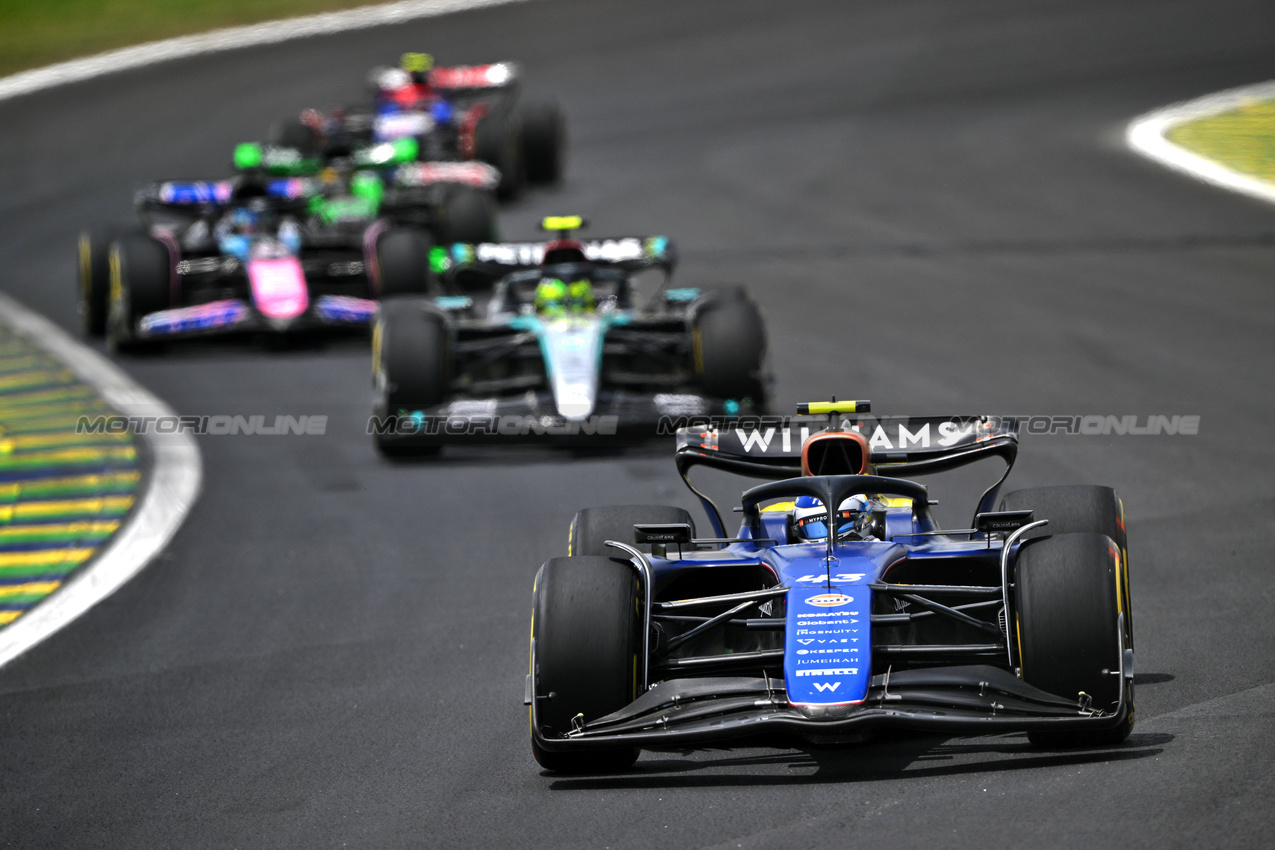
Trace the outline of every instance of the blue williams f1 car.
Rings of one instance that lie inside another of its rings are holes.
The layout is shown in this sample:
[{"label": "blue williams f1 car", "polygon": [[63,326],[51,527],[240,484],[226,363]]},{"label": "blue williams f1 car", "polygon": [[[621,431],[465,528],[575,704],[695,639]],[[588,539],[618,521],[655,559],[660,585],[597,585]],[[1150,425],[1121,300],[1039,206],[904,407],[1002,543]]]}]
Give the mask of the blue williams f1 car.
[{"label": "blue williams f1 car", "polygon": [[[394,297],[384,300],[373,332],[373,380],[378,402],[369,427],[379,449],[387,455],[429,453],[448,443],[490,439],[593,444],[605,438],[634,439],[658,434],[661,418],[699,414],[764,412],[768,388],[765,330],[757,307],[739,287],[669,288],[675,257],[673,245],[664,237],[629,237],[583,242],[565,237],[544,243],[460,244],[433,249],[432,267],[446,295]],[[545,219],[545,228],[562,234],[583,225],[578,216]]]},{"label": "blue williams f1 car", "polygon": [[[1017,454],[1016,422],[990,418],[868,418],[866,401],[802,405],[801,413],[828,415],[826,430],[800,416],[779,427],[744,429],[691,425],[677,432],[676,466],[707,512],[712,536],[700,538],[687,511],[675,507],[635,506],[584,509],[571,522],[567,556],[544,563],[535,580],[526,703],[530,706],[532,753],[545,769],[564,772],[611,771],[631,766],[641,749],[717,746],[746,739],[832,743],[857,739],[868,729],[888,727],[974,735],[1025,730],[1034,743],[1050,746],[1113,744],[1126,738],[1133,726],[1133,638],[1123,506],[1111,488],[1084,486],[1018,490],[996,499]],[[945,471],[986,458],[1003,460],[1006,472],[979,498],[970,529],[940,529],[931,515],[928,488],[903,476]],[[696,465],[769,480],[743,492],[741,527],[729,534],[716,506],[687,475]]]}]

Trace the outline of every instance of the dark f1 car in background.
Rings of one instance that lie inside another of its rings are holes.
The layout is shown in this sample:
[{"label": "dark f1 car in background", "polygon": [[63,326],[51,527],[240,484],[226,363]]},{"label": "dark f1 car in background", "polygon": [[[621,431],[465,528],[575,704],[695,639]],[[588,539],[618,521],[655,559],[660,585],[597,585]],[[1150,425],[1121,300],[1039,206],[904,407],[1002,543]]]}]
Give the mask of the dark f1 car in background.
[{"label": "dark f1 car in background", "polygon": [[495,229],[495,169],[482,163],[424,163],[417,161],[414,139],[357,148],[348,157],[325,164],[294,149],[244,144],[235,149],[237,176],[219,181],[170,181],[151,184],[137,193],[135,204],[143,228],[88,231],[80,239],[80,308],[87,333],[106,334],[114,346],[124,348],[175,337],[234,331],[262,330],[279,332],[329,326],[367,326],[376,310],[376,300],[389,294],[425,292],[430,288],[429,251],[436,240],[491,238]]},{"label": "dark f1 car in background", "polygon": [[[830,417],[826,431],[800,418],[782,426],[754,430],[690,426],[678,432],[676,466],[707,512],[712,535],[701,539],[689,514],[678,507],[630,506],[581,510],[570,527],[568,556],[544,563],[534,584],[530,670],[526,685],[533,753],[543,767],[564,773],[624,769],[646,748],[694,748],[757,738],[831,743],[852,740],[867,729],[887,727],[974,735],[1025,730],[1034,743],[1052,746],[1113,744],[1126,738],[1133,725],[1133,635],[1123,506],[1111,488],[1082,486],[1017,490],[995,502],[1017,454],[1016,423],[988,418],[867,418],[865,401],[802,406]],[[940,529],[931,515],[927,487],[901,476],[945,471],[985,458],[1004,460],[1006,473],[980,496],[970,529]],[[728,533],[717,507],[687,476],[696,465],[769,480],[742,493],[742,526]]]},{"label": "dark f1 car in background", "polygon": [[421,161],[483,161],[499,171],[499,197],[509,199],[519,196],[526,184],[557,184],[564,172],[567,141],[564,113],[554,100],[523,100],[517,66],[512,63],[447,67],[435,66],[431,55],[420,53],[404,54],[399,68],[375,68],[369,75],[370,103],[322,112],[312,108],[274,128],[274,141],[286,147],[296,147],[325,157],[342,156],[361,145],[411,138],[418,142]]},{"label": "dark f1 car in background", "polygon": [[[672,243],[664,237],[629,237],[582,242],[566,238],[544,243],[458,245],[434,248],[432,266],[447,296],[388,298],[382,305],[373,338],[373,376],[378,402],[371,428],[379,449],[388,454],[429,452],[446,443],[496,438],[507,441],[518,438],[592,444],[604,437],[633,438],[655,436],[661,417],[694,414],[762,412],[768,395],[765,330],[758,308],[740,287],[669,288],[675,257]],[[577,216],[545,219],[546,229],[569,232],[583,224]]]}]

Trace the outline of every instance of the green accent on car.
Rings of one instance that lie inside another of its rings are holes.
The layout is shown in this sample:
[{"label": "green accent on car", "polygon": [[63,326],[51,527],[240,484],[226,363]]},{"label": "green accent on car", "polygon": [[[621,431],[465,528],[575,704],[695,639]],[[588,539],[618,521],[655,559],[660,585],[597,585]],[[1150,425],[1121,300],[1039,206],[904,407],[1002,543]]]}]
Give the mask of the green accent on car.
[{"label": "green accent on car", "polygon": [[263,159],[263,153],[261,145],[256,143],[241,143],[234,148],[234,167],[238,170],[248,170],[261,167]]},{"label": "green accent on car", "polygon": [[433,246],[429,252],[429,263],[431,271],[436,274],[442,274],[452,267],[452,262],[448,255],[447,248],[440,246]]},{"label": "green accent on car", "polygon": [[351,177],[350,191],[353,196],[364,199],[374,205],[374,212],[378,209],[385,193],[384,183],[378,175],[370,172],[358,172]]}]

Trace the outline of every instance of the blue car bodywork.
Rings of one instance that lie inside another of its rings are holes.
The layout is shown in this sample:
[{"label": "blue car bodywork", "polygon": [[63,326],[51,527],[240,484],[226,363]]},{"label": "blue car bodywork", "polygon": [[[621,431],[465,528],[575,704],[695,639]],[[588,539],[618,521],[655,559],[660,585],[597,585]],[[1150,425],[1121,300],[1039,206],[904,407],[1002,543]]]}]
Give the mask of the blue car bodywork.
[{"label": "blue car bodywork", "polygon": [[[1017,422],[993,417],[876,418],[833,414],[826,432],[810,419],[740,428],[693,420],[677,434],[676,466],[705,509],[714,537],[696,539],[689,524],[635,524],[633,537],[605,542],[611,560],[624,562],[637,578],[639,649],[632,700],[601,717],[573,716],[564,724],[563,702],[572,698],[559,679],[549,695],[537,646],[548,618],[571,619],[570,605],[555,611],[540,585],[554,561],[538,577],[526,703],[531,706],[532,747],[543,766],[563,770],[596,763],[563,760],[647,748],[682,748],[760,736],[786,735],[824,743],[857,739],[867,729],[885,726],[975,734],[1021,731],[1122,738],[1132,726],[1132,633],[1121,513],[1120,544],[1098,535],[1059,535],[1110,542],[1111,607],[1097,612],[1111,628],[1083,649],[1102,655],[1088,680],[1098,686],[1060,694],[1032,684],[1049,680],[1040,664],[1023,676],[1023,629],[1046,629],[1036,610],[1024,618],[1025,598],[1016,586],[1021,552],[1048,539],[1048,516],[993,509],[1018,452]],[[993,457],[1005,462],[1004,474],[979,497],[971,529],[941,530],[931,514],[927,487],[901,476],[941,472]],[[871,500],[871,523],[863,537],[804,541],[795,532],[792,503],[801,497],[834,506],[863,493]],[[698,465],[769,480],[742,493],[742,524],[730,535],[715,502],[688,475]],[[836,450],[806,455],[817,438]]]}]

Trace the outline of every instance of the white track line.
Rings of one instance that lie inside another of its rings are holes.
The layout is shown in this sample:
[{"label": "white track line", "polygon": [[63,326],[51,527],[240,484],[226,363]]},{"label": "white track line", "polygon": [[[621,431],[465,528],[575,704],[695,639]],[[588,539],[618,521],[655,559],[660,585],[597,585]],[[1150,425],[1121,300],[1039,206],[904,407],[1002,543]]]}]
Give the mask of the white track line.
[{"label": "white track line", "polygon": [[[139,500],[121,528],[98,551],[87,565],[73,573],[63,586],[0,631],[0,667],[60,630],[127,582],[161,552],[179,528],[198,496],[202,477],[200,453],[189,434],[147,435],[152,465],[145,472]],[[133,416],[170,416],[174,414],[163,402],[136,383],[105,357],[77,342],[50,321],[0,293],[0,321],[68,366],[81,380],[95,388],[104,401],[121,414]]]},{"label": "white track line", "polygon": [[111,73],[197,55],[396,23],[455,12],[526,1],[522,0],[405,0],[398,2],[219,30],[203,34],[144,44],[20,73],[0,79],[0,100],[6,99]]},{"label": "white track line", "polygon": [[1167,133],[1180,124],[1214,115],[1237,108],[1250,101],[1275,99],[1275,81],[1223,91],[1155,110],[1131,121],[1126,130],[1125,141],[1132,150],[1166,166],[1205,182],[1275,204],[1275,185],[1234,170],[1173,143],[1166,138]]}]

